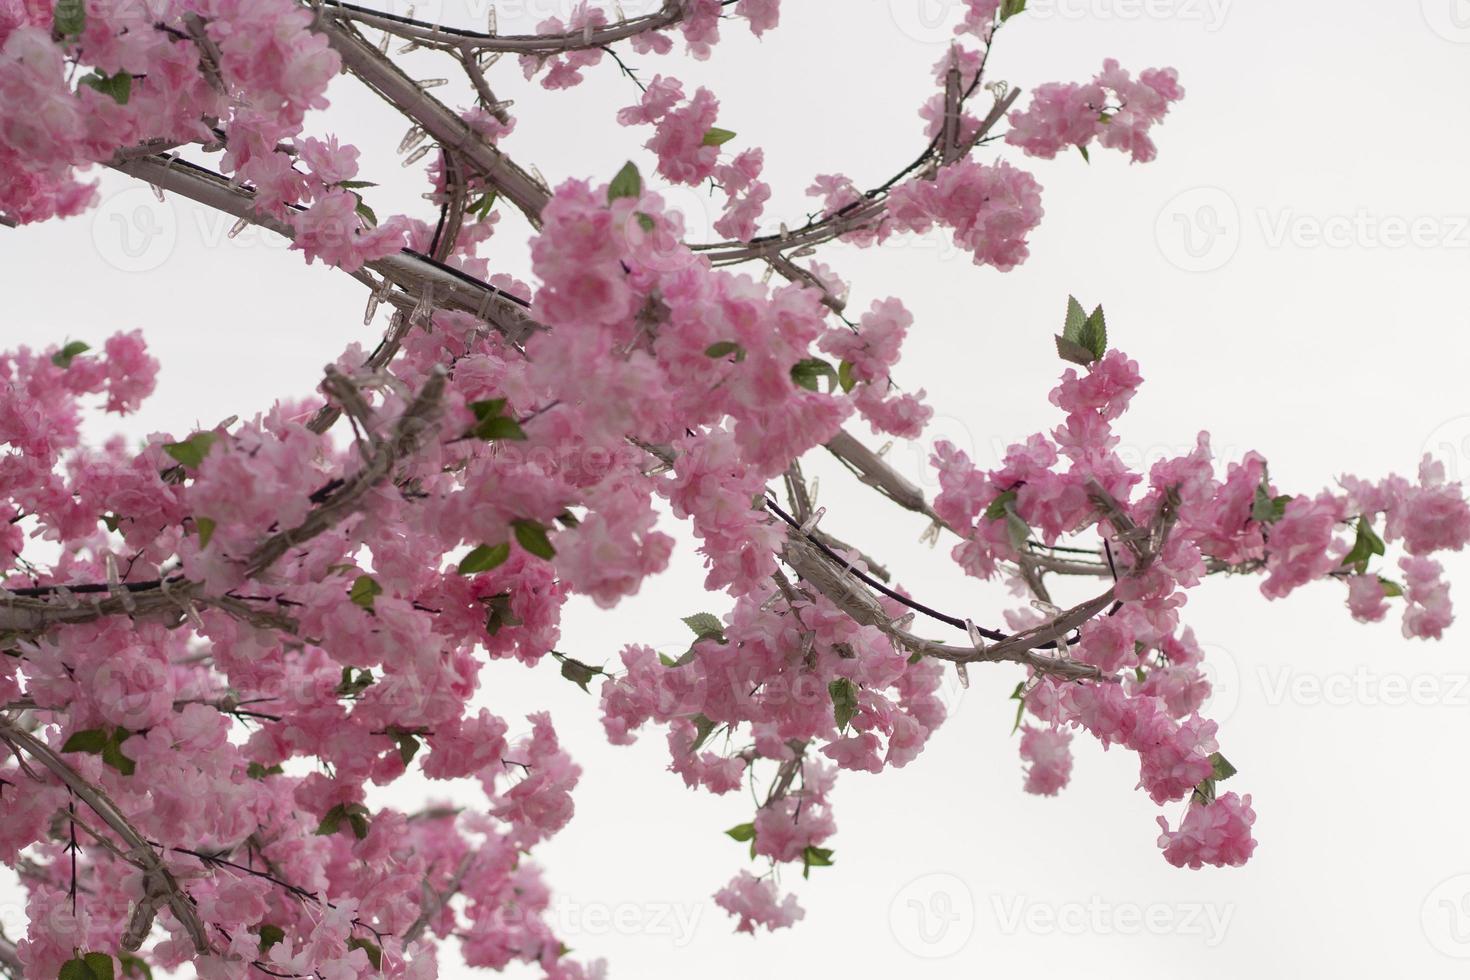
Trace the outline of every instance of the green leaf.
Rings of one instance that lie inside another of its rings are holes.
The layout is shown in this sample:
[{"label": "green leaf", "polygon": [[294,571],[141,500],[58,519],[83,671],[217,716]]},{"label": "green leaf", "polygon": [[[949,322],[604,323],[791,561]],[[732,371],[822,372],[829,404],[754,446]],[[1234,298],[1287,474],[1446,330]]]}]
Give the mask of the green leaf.
[{"label": "green leaf", "polygon": [[285,940],[285,932],[281,927],[271,924],[263,923],[253,930],[259,937],[259,949],[261,953],[266,953],[271,947]]},{"label": "green leaf", "polygon": [[1026,705],[1025,692],[1026,682],[1023,681],[1018,683],[1009,698],[1018,702],[1015,717],[1011,734],[1015,734],[1021,726]]},{"label": "green leaf", "polygon": [[121,744],[131,734],[124,729],[119,728],[114,731],[114,735],[104,746],[101,753],[102,761],[125,776],[132,776],[136,770],[136,762],[122,753]]},{"label": "green leaf", "polygon": [[69,341],[61,349],[52,355],[51,360],[54,365],[64,369],[69,368],[73,359],[90,349],[90,345],[81,341]]},{"label": "green leaf", "polygon": [[477,438],[488,441],[495,440],[526,441],[527,437],[519,423],[514,419],[507,416],[502,416],[485,420],[477,424],[472,433]]},{"label": "green leaf", "polygon": [[508,541],[495,545],[480,545],[475,548],[459,563],[457,571],[462,575],[470,575],[492,570],[507,561],[511,552],[511,546]]},{"label": "green leaf", "polygon": [[723,623],[711,613],[702,612],[683,618],[682,622],[700,639],[713,639],[723,644],[726,640]]},{"label": "green leaf", "polygon": [[838,369],[838,380],[839,386],[844,393],[850,393],[853,389],[856,383],[856,379],[853,373],[854,368],[851,362],[844,360],[840,362]]},{"label": "green leaf", "polygon": [[1383,595],[1387,598],[1394,598],[1403,597],[1405,593],[1404,587],[1395,581],[1380,576],[1379,581],[1383,591]]},{"label": "green leaf", "polygon": [[492,191],[481,196],[467,206],[466,213],[475,217],[477,221],[483,221],[488,218],[496,202],[496,193]]},{"label": "green leaf", "polygon": [[110,513],[102,515],[101,520],[110,532],[118,532],[122,518],[120,515]]},{"label": "green leaf", "polygon": [[1360,517],[1357,523],[1357,534],[1353,549],[1343,558],[1342,567],[1356,569],[1358,574],[1365,574],[1372,556],[1383,556],[1385,552],[1385,543],[1373,529],[1368,517]]},{"label": "green leaf", "polygon": [[370,813],[362,804],[357,803],[338,804],[329,810],[323,818],[316,832],[317,835],[330,836],[339,832],[343,821],[347,822],[356,838],[361,839],[366,837],[370,828]]},{"label": "green leaf", "polygon": [[735,132],[715,127],[712,127],[707,131],[702,140],[702,146],[713,146],[718,147],[735,138],[736,134]]},{"label": "green leaf", "polygon": [[1226,781],[1239,771],[1220,753],[1216,752],[1209,757],[1213,767],[1213,780],[1218,781]]},{"label": "green leaf", "polygon": [[1259,523],[1273,524],[1283,518],[1287,504],[1294,498],[1288,495],[1281,495],[1273,498],[1270,493],[1268,477],[1263,476],[1262,482],[1256,489],[1252,509],[1252,519]]},{"label": "green leaf", "polygon": [[344,180],[336,183],[336,187],[349,190],[375,187],[379,186],[376,182],[364,180]]},{"label": "green leaf", "polygon": [[1080,344],[1066,339],[1060,335],[1056,335],[1055,340],[1058,356],[1063,360],[1086,367],[1091,365],[1095,359],[1090,349]]},{"label": "green leaf", "polygon": [[381,970],[382,953],[379,947],[367,940],[355,937],[349,939],[347,945],[349,950],[362,949],[366,954],[369,961],[375,970]]},{"label": "green leaf", "polygon": [[646,232],[653,232],[657,226],[653,217],[643,212],[636,212],[635,217],[641,229]]},{"label": "green leaf", "polygon": [[699,751],[703,746],[716,728],[716,724],[705,715],[699,714],[692,719],[696,729],[695,737],[690,746],[690,754]]},{"label": "green leaf", "polygon": [[800,387],[813,391],[818,391],[820,378],[827,378],[829,392],[835,389],[839,382],[837,372],[831,364],[820,358],[806,358],[791,366],[790,372],[793,382]]},{"label": "green leaf", "polygon": [[803,852],[803,878],[809,878],[810,869],[814,867],[828,867],[833,865],[833,850],[808,845]]},{"label": "green leaf", "polygon": [[492,636],[496,636],[502,628],[522,625],[523,621],[514,614],[510,592],[505,592],[482,599],[481,602],[487,606],[486,625],[487,633]]},{"label": "green leaf", "polygon": [[987,508],[983,516],[990,520],[997,520],[1005,517],[1012,508],[1017,499],[1017,492],[1013,490],[1007,490],[996,497]]},{"label": "green leaf", "polygon": [[1090,154],[1085,144],[1077,144],[1077,148],[1083,157],[1085,162],[1090,164]]},{"label": "green leaf", "polygon": [[1026,7],[1027,0],[1003,0],[1000,9],[1000,16],[1001,22],[1005,22],[1012,17],[1024,11]]},{"label": "green leaf", "polygon": [[1101,360],[1106,353],[1108,344],[1106,322],[1103,308],[1099,305],[1088,317],[1080,332],[1079,343],[1094,355],[1094,360]]},{"label": "green leaf", "polygon": [[153,980],[152,968],[138,956],[125,952],[118,955],[118,963],[124,977],[137,977],[141,980]]},{"label": "green leaf", "polygon": [[130,97],[133,79],[132,75],[126,72],[121,72],[111,75],[103,74],[95,71],[79,79],[79,84],[87,86],[111,98],[118,104],[127,104]]},{"label": "green leaf", "polygon": [[206,517],[197,517],[194,522],[198,531],[199,545],[201,549],[207,548],[217,525],[215,521]]},{"label": "green leaf", "polygon": [[717,359],[725,358],[733,354],[738,362],[744,360],[746,352],[741,345],[733,341],[723,341],[709,346],[705,351],[706,356]]},{"label": "green leaf", "polygon": [[369,611],[373,610],[375,598],[383,593],[383,588],[375,579],[368,575],[359,575],[349,590],[349,597],[352,602]]},{"label": "green leaf", "polygon": [[738,842],[747,842],[754,839],[756,834],[754,824],[752,823],[745,823],[736,826],[726,831],[726,835]]},{"label": "green leaf", "polygon": [[357,201],[355,209],[356,213],[367,222],[368,226],[375,227],[378,225],[378,220],[374,211],[365,201],[360,194],[352,192]]},{"label": "green leaf", "polygon": [[59,980],[114,980],[114,968],[112,959],[108,954],[97,952],[89,952],[78,956],[62,965],[59,971]]},{"label": "green leaf", "polygon": [[62,39],[77,37],[84,31],[86,22],[85,0],[57,0],[53,13],[53,22],[52,29],[55,36]]},{"label": "green leaf", "polygon": [[846,678],[840,678],[829,683],[829,693],[833,704],[834,714],[834,720],[839,731],[845,731],[856,713],[858,705],[856,689],[851,680]]},{"label": "green leaf", "polygon": [[279,765],[275,765],[268,767],[256,762],[251,762],[247,767],[246,773],[248,778],[259,780],[274,775],[279,775],[283,773],[283,768]]},{"label": "green leaf", "polygon": [[164,452],[179,463],[191,469],[198,469],[217,440],[217,436],[211,432],[196,432],[182,442],[166,444],[162,447]]},{"label": "green leaf", "polygon": [[405,767],[409,765],[421,747],[421,743],[416,735],[410,732],[392,731],[389,733],[397,745],[400,757]]},{"label": "green leaf", "polygon": [[1075,343],[1080,343],[1081,333],[1087,319],[1086,313],[1080,303],[1075,297],[1069,295],[1062,337]]},{"label": "green leaf", "polygon": [[608,190],[608,200],[610,204],[617,199],[627,197],[638,198],[642,193],[642,179],[636,166],[630,161],[619,171],[610,184]]},{"label": "green leaf", "polygon": [[561,662],[561,675],[579,686],[583,690],[590,693],[589,683],[597,676],[603,674],[603,670],[591,666],[569,657],[562,657]]},{"label": "green leaf", "polygon": [[99,754],[110,739],[110,734],[101,728],[82,731],[74,733],[67,739],[62,748],[62,752],[80,752],[90,754]]},{"label": "green leaf", "polygon": [[349,666],[342,668],[341,680],[335,692],[337,698],[348,698],[358,696],[375,682],[372,672],[366,669],[357,669]]},{"label": "green leaf", "polygon": [[546,560],[553,559],[555,550],[548,537],[547,529],[538,522],[527,520],[518,520],[511,523],[516,540],[524,550],[531,554]]}]

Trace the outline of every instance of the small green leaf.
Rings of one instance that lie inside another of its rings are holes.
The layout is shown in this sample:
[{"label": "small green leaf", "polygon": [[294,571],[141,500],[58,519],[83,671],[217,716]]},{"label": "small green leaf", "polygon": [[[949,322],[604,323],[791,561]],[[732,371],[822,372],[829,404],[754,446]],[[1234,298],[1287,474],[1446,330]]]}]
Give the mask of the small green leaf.
[{"label": "small green leaf", "polygon": [[368,575],[361,575],[356,578],[349,592],[349,597],[352,602],[369,611],[373,610],[375,598],[383,593],[383,588],[375,579]]},{"label": "small green leaf", "polygon": [[1015,717],[1011,734],[1015,734],[1021,726],[1026,705],[1026,693],[1025,695],[1026,682],[1018,682],[1018,684],[1008,699],[1018,701]]},{"label": "small green leaf", "polygon": [[738,361],[743,360],[745,356],[744,348],[740,344],[733,341],[722,341],[709,346],[705,351],[706,356],[717,359],[726,358],[733,354]]},{"label": "small green leaf", "polygon": [[348,940],[348,946],[349,950],[361,949],[365,952],[370,963],[375,970],[381,970],[382,953],[379,947],[373,943],[365,939],[355,937]]},{"label": "small green leaf", "polygon": [[809,878],[810,869],[814,867],[828,867],[833,865],[833,850],[808,845],[803,852],[803,878]]},{"label": "small green leaf", "polygon": [[1026,9],[1027,0],[1003,0],[1000,9],[1000,17],[1002,23],[1014,16],[1022,12]]},{"label": "small green leaf", "polygon": [[101,754],[103,762],[125,776],[132,776],[136,770],[136,761],[122,753],[121,743],[131,734],[124,729],[119,728],[114,731],[113,737],[103,746]]},{"label": "small green leaf", "polygon": [[201,549],[207,548],[217,525],[215,521],[206,517],[197,517],[194,522],[198,532],[199,544]]},{"label": "small green leaf", "polygon": [[337,698],[350,698],[358,696],[375,682],[372,672],[366,669],[357,669],[350,667],[342,667],[341,680],[335,692]]},{"label": "small green leaf", "polygon": [[1358,574],[1365,574],[1372,556],[1383,556],[1385,552],[1385,543],[1373,529],[1368,517],[1360,517],[1357,523],[1357,535],[1353,548],[1343,559],[1342,566],[1356,570]]},{"label": "small green leaf", "polygon": [[643,212],[636,212],[635,217],[641,229],[645,232],[653,232],[657,226],[653,217]]},{"label": "small green leaf", "polygon": [[1095,359],[1090,349],[1078,343],[1068,340],[1061,335],[1056,335],[1055,340],[1058,356],[1063,360],[1086,367],[1091,365]]},{"label": "small green leaf", "polygon": [[69,341],[61,349],[52,355],[51,360],[53,364],[63,369],[69,368],[74,358],[90,349],[90,345],[81,341]]},{"label": "small green leaf", "polygon": [[516,540],[525,551],[548,561],[555,556],[555,550],[548,537],[547,529],[538,522],[527,520],[512,521],[512,528]]},{"label": "small green leaf", "polygon": [[1095,360],[1101,360],[1106,353],[1108,342],[1105,316],[1102,307],[1098,306],[1088,317],[1080,331],[1079,343],[1093,354]]},{"label": "small green leaf", "polygon": [[840,678],[829,683],[829,693],[833,704],[834,720],[839,731],[845,731],[856,713],[858,706],[857,691],[851,680],[846,678]]},{"label": "small green leaf", "polygon": [[1383,591],[1383,595],[1387,598],[1394,598],[1403,597],[1405,593],[1404,587],[1395,581],[1380,576],[1379,581]]},{"label": "small green leaf", "polygon": [[642,179],[636,166],[630,161],[619,171],[610,184],[608,190],[608,200],[610,204],[617,199],[627,197],[638,198],[642,192]]},{"label": "small green leaf", "polygon": [[356,203],[355,212],[371,227],[377,227],[378,221],[375,212],[365,201],[360,194],[351,191],[356,199]]},{"label": "small green leaf", "polygon": [[121,72],[111,75],[103,74],[95,71],[79,79],[79,84],[87,86],[111,98],[118,104],[127,104],[130,98],[133,79],[132,75],[126,72]]},{"label": "small green leaf", "polygon": [[1017,499],[1017,491],[1008,489],[996,497],[989,505],[984,514],[987,519],[992,520],[1002,519],[1013,506]]},{"label": "small green leaf", "polygon": [[492,636],[496,636],[502,628],[522,625],[523,621],[514,613],[510,592],[506,592],[481,599],[481,602],[487,606],[486,625],[487,633]]},{"label": "small green leaf", "polygon": [[681,619],[699,639],[713,639],[723,644],[726,640],[723,623],[711,613],[698,613]]},{"label": "small green leaf", "polygon": [[122,518],[120,515],[110,513],[102,515],[101,520],[110,532],[118,532]]},{"label": "small green leaf", "polygon": [[712,127],[707,131],[702,140],[702,146],[713,146],[718,147],[735,138],[737,134],[731,131],[715,127]]},{"label": "small green leaf", "polygon": [[97,952],[89,952],[78,956],[62,965],[58,973],[59,980],[113,980],[114,976],[113,961],[108,954]]},{"label": "small green leaf", "polygon": [[153,975],[151,967],[139,957],[130,953],[123,952],[118,955],[118,963],[124,977],[136,977],[142,980],[153,980]]},{"label": "small green leaf", "polygon": [[348,823],[355,837],[361,839],[366,837],[370,828],[369,812],[361,803],[338,804],[326,812],[315,834],[323,836],[330,836],[338,833],[344,820]]},{"label": "small green leaf", "polygon": [[410,732],[393,731],[389,733],[397,745],[400,757],[405,767],[409,765],[421,747],[421,743],[416,735]]},{"label": "small green leaf", "polygon": [[1085,144],[1077,144],[1077,148],[1083,157],[1086,163],[1090,164],[1090,154]]},{"label": "small green leaf", "polygon": [[1078,300],[1073,296],[1069,296],[1062,337],[1077,344],[1081,342],[1081,332],[1087,320],[1086,313]]},{"label": "small green leaf", "polygon": [[576,684],[583,690],[590,693],[589,683],[597,676],[603,674],[602,670],[591,666],[569,657],[562,657],[561,662],[561,675]]},{"label": "small green leaf", "polygon": [[285,932],[281,927],[271,924],[263,923],[253,930],[259,937],[259,949],[261,953],[266,953],[271,947],[285,940]]},{"label": "small green leaf", "polygon": [[279,765],[275,765],[267,767],[257,762],[251,762],[247,767],[246,773],[248,778],[258,780],[267,778],[273,775],[279,775],[283,773],[283,768]]},{"label": "small green leaf", "polygon": [[716,724],[705,715],[699,714],[692,719],[696,729],[695,737],[690,746],[690,753],[698,752],[703,746],[716,728]]},{"label": "small green leaf", "polygon": [[503,416],[483,421],[474,428],[474,435],[483,440],[499,440],[524,441],[528,438],[517,420]]},{"label": "small green leaf", "polygon": [[1213,767],[1213,780],[1218,781],[1225,781],[1239,772],[1221,753],[1217,752],[1209,756]]},{"label": "small green leaf", "polygon": [[101,728],[75,732],[67,739],[62,748],[62,752],[80,752],[90,754],[99,754],[110,739],[109,734]]},{"label": "small green leaf", "polygon": [[508,541],[495,545],[480,545],[475,548],[459,563],[457,571],[462,575],[470,575],[492,570],[507,561],[511,552],[511,546]]},{"label": "small green leaf", "polygon": [[165,453],[179,463],[191,469],[198,469],[218,439],[214,433],[201,431],[193,434],[182,442],[166,444],[161,447]]},{"label": "small green leaf", "polygon": [[1269,477],[1263,476],[1262,482],[1256,489],[1252,509],[1252,519],[1259,523],[1273,524],[1283,518],[1287,504],[1294,498],[1288,495],[1283,495],[1272,497],[1269,490]]},{"label": "small green leaf", "polygon": [[57,0],[53,13],[53,33],[57,38],[64,39],[77,37],[84,31],[86,22],[85,0]]},{"label": "small green leaf", "polygon": [[344,180],[336,183],[336,187],[349,190],[369,188],[379,186],[376,182],[364,180]]},{"label": "small green leaf", "polygon": [[726,835],[738,842],[748,842],[755,838],[755,828],[753,823],[746,823],[735,826],[726,831]]},{"label": "small green leaf", "polygon": [[828,382],[828,392],[834,390],[838,385],[838,374],[831,364],[820,358],[806,358],[793,365],[790,371],[793,382],[800,387],[813,391],[819,391],[819,379],[826,378]]},{"label": "small green leaf", "polygon": [[856,379],[853,373],[854,369],[851,362],[844,360],[840,362],[838,369],[838,380],[839,386],[844,393],[850,393],[856,385]]}]

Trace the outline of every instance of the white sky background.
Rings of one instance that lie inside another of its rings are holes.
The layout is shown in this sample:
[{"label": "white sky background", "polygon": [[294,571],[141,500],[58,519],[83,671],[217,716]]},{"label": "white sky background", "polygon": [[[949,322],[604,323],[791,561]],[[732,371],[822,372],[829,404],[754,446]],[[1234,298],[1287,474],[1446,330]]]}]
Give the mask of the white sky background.
[{"label": "white sky background", "polygon": [[[1136,789],[1136,757],[1077,736],[1073,784],[1056,800],[1024,796],[1008,700],[1018,669],[974,667],[968,692],[949,684],[954,715],[915,764],[877,777],[845,773],[837,792],[836,867],[784,877],[808,910],[804,924],[771,937],[739,937],[707,897],[743,866],[744,849],[720,832],[751,817],[750,796],[692,794],[669,772],[661,733],[623,750],[605,744],[594,701],[561,679],[550,661],[533,671],[502,663],[483,674],[483,703],[511,719],[548,703],[584,772],[574,823],[538,855],[560,897],[563,935],[580,957],[608,956],[615,977],[892,976],[1060,975],[1233,978],[1247,968],[1268,975],[1460,977],[1470,954],[1470,855],[1462,816],[1470,799],[1457,753],[1470,726],[1470,659],[1463,622],[1438,645],[1402,640],[1396,622],[1366,627],[1349,620],[1340,588],[1322,584],[1271,605],[1247,579],[1210,581],[1185,610],[1218,669],[1222,749],[1242,772],[1228,788],[1254,794],[1260,848],[1247,868],[1192,872],[1167,866],[1155,845],[1157,808]],[[1060,421],[1045,395],[1062,367],[1050,347],[1068,293],[1106,306],[1113,342],[1139,361],[1147,382],[1119,430],[1135,459],[1184,452],[1207,427],[1222,457],[1260,449],[1287,492],[1314,492],[1342,473],[1410,472],[1427,447],[1470,476],[1470,400],[1464,388],[1470,212],[1464,189],[1470,5],[1461,0],[1238,2],[1211,0],[1036,0],[1000,34],[991,76],[1024,86],[1090,77],[1108,55],[1130,68],[1177,66],[1188,95],[1159,131],[1159,161],[1136,167],[1112,151],[1033,162],[1004,147],[988,151],[1033,168],[1045,188],[1046,221],[1032,239],[1032,260],[1010,275],[978,268],[938,236],[864,252],[833,246],[823,255],[854,282],[854,308],[897,294],[916,315],[899,383],[927,389],[938,418],[934,430],[991,466],[1007,443]],[[348,341],[374,342],[384,322],[362,327],[362,287],[251,232],[227,241],[230,221],[103,174],[104,206],[78,220],[0,233],[9,304],[0,342],[41,344],[141,327],[163,365],[158,392],[124,430],[183,432],[308,392]],[[735,149],[762,144],[775,196],[767,216],[800,223],[812,175],[840,171],[871,187],[911,161],[923,144],[917,115],[958,0],[786,0],[781,27],[758,43],[734,22],[709,63],[626,56],[648,76],[661,69],[716,90]],[[612,116],[638,93],[608,60],[572,92],[544,93],[506,60],[490,76],[520,122],[505,148],[556,184],[572,175],[606,180],[630,155],[652,171],[642,132],[619,129]],[[937,607],[997,623],[1006,597],[916,541],[924,526],[816,456],[829,529],[885,560],[914,595]],[[612,614],[580,602],[568,610],[561,649],[593,664],[614,660],[623,643],[685,644],[681,615],[727,606],[702,594],[699,561],[686,546],[670,569]],[[309,126],[360,144],[374,209],[432,218],[417,174],[392,158],[403,127],[351,79],[339,80],[330,112]],[[489,248],[493,269],[525,274],[525,225],[509,213]],[[527,27],[564,0],[502,5],[501,28]],[[889,456],[930,490],[921,447],[897,445]],[[485,6],[444,5],[444,22],[479,27]],[[1463,609],[1470,607],[1470,560],[1449,561]],[[423,784],[408,780],[380,801],[413,808]],[[15,936],[19,915],[10,881],[0,889],[4,923]],[[413,62],[419,77],[453,76],[451,63]],[[445,974],[465,973],[446,950]]]}]

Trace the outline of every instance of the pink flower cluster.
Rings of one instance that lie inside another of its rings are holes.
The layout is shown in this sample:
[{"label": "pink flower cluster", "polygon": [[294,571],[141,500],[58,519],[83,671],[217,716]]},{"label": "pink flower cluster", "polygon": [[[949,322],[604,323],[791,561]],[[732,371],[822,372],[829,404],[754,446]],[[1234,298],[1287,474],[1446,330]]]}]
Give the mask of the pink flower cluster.
[{"label": "pink flower cluster", "polygon": [[1089,83],[1046,83],[1035,88],[1028,109],[1011,112],[1007,143],[1021,147],[1028,155],[1051,158],[1070,146],[1085,150],[1095,140],[1103,146],[1128,153],[1134,162],[1150,162],[1158,153],[1149,131],[1165,118],[1172,103],[1184,97],[1176,72],[1169,68],[1144,70],[1136,80],[1113,59],[1106,59],[1102,71]]}]

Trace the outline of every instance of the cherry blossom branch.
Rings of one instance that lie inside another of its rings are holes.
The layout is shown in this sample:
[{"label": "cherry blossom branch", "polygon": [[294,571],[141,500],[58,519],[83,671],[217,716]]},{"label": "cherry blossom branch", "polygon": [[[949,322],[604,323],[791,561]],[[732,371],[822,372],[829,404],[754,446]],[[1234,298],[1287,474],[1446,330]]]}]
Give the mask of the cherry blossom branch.
[{"label": "cherry blossom branch", "polygon": [[[369,263],[365,266],[402,290],[382,299],[405,312],[414,312],[429,290],[437,307],[470,312],[491,325],[513,343],[518,343],[541,326],[526,315],[524,302],[467,274],[406,249],[396,254]],[[204,168],[176,159],[151,155],[143,158],[113,160],[112,168],[166,190],[293,239],[296,231],[290,224],[256,210],[252,192],[232,186],[227,179]],[[382,285],[361,271],[352,276],[377,291]]]},{"label": "cherry blossom branch", "polygon": [[[370,454],[364,466],[310,512],[299,526],[272,536],[260,545],[251,556],[245,568],[246,578],[256,578],[290,549],[332,528],[354,513],[365,495],[389,476],[398,461],[413,451],[438,418],[448,373],[442,366],[435,369],[403,414],[397,419],[388,438],[372,437]],[[361,399],[352,382],[333,367],[328,367],[323,387],[367,429],[372,418],[354,403]]]},{"label": "cherry blossom branch", "polygon": [[[127,860],[143,872],[144,897],[138,905],[155,900],[167,905],[189,936],[197,953],[206,955],[211,949],[205,925],[199,917],[194,902],[153,849],[103,791],[85,779],[50,747],[31,734],[15,726],[8,718],[0,717],[0,738],[15,750],[24,752],[49,770],[95,813],[128,847]],[[123,949],[137,951],[146,935],[147,928],[138,929],[136,922],[122,939]],[[153,917],[149,913],[147,920],[150,925]]]},{"label": "cherry blossom branch", "polygon": [[[612,25],[595,26],[542,34],[507,35],[434,25],[402,16],[376,11],[340,0],[322,0],[323,5],[330,7],[342,17],[381,29],[398,36],[432,46],[452,46],[482,51],[546,56],[573,51],[597,48],[647,32],[669,28],[685,18],[688,5],[684,0],[667,0],[658,12],[624,20]],[[722,0],[727,7],[737,0]]]},{"label": "cherry blossom branch", "polygon": [[13,980],[23,980],[24,974],[24,967],[19,957],[16,945],[0,929],[0,971]]},{"label": "cherry blossom branch", "polygon": [[340,22],[322,12],[316,26],[338,53],[345,68],[398,111],[416,123],[430,137],[446,149],[459,153],[469,169],[486,180],[521,210],[533,227],[540,228],[540,214],[550,197],[550,192],[542,183],[490,143],[459,116],[430,94],[348,24]]},{"label": "cherry blossom branch", "polygon": [[472,851],[463,856],[446,886],[443,890],[433,890],[426,879],[424,883],[424,899],[420,914],[403,934],[402,938],[405,945],[419,940],[434,917],[438,915],[452,897],[457,894],[473,864],[477,854]]}]

